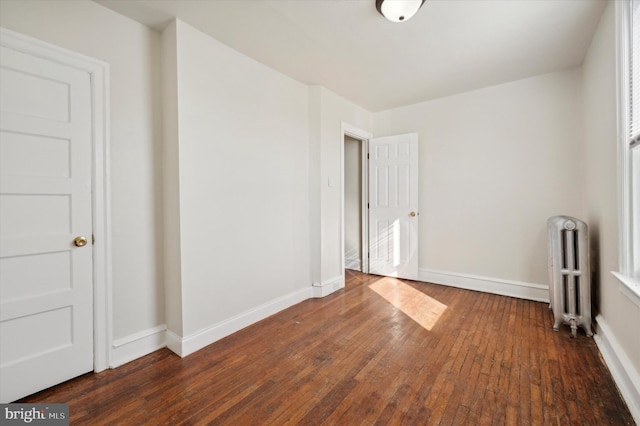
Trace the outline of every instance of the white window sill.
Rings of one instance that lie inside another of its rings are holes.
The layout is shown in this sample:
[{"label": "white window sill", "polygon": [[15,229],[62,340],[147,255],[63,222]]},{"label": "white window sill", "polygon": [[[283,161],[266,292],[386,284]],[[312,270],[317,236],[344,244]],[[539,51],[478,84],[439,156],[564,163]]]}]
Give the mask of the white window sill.
[{"label": "white window sill", "polygon": [[640,308],[640,282],[630,277],[617,272],[610,272],[618,279],[621,284],[618,287],[621,292],[626,296],[635,304]]}]

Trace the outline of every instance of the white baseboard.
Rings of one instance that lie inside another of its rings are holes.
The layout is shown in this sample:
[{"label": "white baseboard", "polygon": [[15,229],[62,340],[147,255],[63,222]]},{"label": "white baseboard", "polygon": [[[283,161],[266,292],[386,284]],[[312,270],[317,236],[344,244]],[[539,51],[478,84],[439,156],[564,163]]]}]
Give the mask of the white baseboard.
[{"label": "white baseboard", "polygon": [[[114,341],[112,349],[110,367],[114,368],[166,346],[175,353],[182,357],[186,356],[243,328],[311,297],[318,298],[324,297],[344,287],[344,277],[340,275],[329,279],[271,301],[185,337],[181,337],[162,325]],[[420,268],[418,280],[422,281],[532,300],[548,302],[548,287],[545,285],[503,280]]]},{"label": "white baseboard", "polygon": [[348,269],[354,270],[361,271],[361,262],[360,258],[346,258],[345,261],[345,268]]},{"label": "white baseboard", "polygon": [[549,291],[547,285],[491,278],[450,272],[425,269],[419,269],[418,278],[421,281],[478,291],[507,296],[536,301],[549,302]]},{"label": "white baseboard", "polygon": [[636,423],[640,425],[640,374],[636,370],[626,354],[618,342],[605,320],[600,314],[595,317],[596,323],[596,332],[594,335],[594,339],[611,374]]},{"label": "white baseboard", "polygon": [[167,330],[165,334],[166,336],[166,347],[181,357],[185,356],[182,353],[182,339],[176,334],[170,330]]},{"label": "white baseboard", "polygon": [[342,288],[345,286],[344,277],[341,275],[327,280],[325,280],[320,283],[314,283],[312,288],[313,290],[313,298],[321,298],[326,296]]},{"label": "white baseboard", "polygon": [[167,347],[178,355],[184,357],[248,326],[268,317],[278,312],[312,297],[312,288],[308,287],[278,298],[263,304],[230,318],[222,321],[188,336],[182,338],[169,330],[166,333],[166,338]]},{"label": "white baseboard", "polygon": [[163,324],[113,341],[109,367],[114,368],[122,365],[153,352],[166,346],[166,340],[165,335],[167,327]]}]

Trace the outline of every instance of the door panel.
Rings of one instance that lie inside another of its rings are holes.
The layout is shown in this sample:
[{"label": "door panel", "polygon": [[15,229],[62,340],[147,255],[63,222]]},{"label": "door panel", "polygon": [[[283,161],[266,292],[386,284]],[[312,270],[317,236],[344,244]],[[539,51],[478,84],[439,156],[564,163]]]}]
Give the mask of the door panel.
[{"label": "door panel", "polygon": [[[47,74],[34,75],[21,69],[13,69],[3,66],[0,70],[0,88],[4,95],[0,101],[0,110],[9,111],[30,117],[35,117],[64,122],[69,122],[69,103],[70,87],[67,81],[54,80],[58,78],[65,78],[65,70],[52,70]],[[3,49],[15,59],[19,54],[14,54],[8,49]],[[7,58],[9,62],[13,58]]]},{"label": "door panel", "polygon": [[93,370],[92,246],[77,247],[72,243],[76,236],[85,236],[90,242],[92,231],[91,194],[91,98],[89,74],[80,70],[2,46],[0,53],[0,374],[0,402],[9,402]]},{"label": "door panel", "polygon": [[410,279],[417,279],[418,271],[418,143],[417,133],[372,139],[370,143],[369,178],[369,251],[370,255],[369,264],[371,273]]}]

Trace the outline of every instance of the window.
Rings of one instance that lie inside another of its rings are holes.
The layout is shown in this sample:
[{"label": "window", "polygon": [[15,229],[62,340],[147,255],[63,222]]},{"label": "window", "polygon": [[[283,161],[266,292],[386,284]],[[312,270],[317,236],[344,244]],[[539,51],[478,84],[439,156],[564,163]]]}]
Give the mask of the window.
[{"label": "window", "polygon": [[615,274],[624,285],[623,290],[635,303],[640,303],[640,0],[629,0],[631,1],[616,2],[618,22],[618,37],[619,95],[620,108],[619,121],[619,160],[621,192],[620,209],[621,230],[620,259],[620,273]]},{"label": "window", "polygon": [[636,279],[640,278],[640,240],[640,122],[640,0],[632,0],[629,17],[629,75],[629,111],[628,140],[623,141],[623,149],[628,151],[627,155],[628,169],[628,180],[629,202],[631,211],[630,218],[630,247],[629,274]]}]

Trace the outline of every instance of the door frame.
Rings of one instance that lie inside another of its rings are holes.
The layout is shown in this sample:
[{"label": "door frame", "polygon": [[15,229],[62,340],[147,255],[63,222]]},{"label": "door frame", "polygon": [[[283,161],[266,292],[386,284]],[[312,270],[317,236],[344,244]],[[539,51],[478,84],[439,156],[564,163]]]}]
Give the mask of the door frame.
[{"label": "door frame", "polygon": [[92,223],[94,241],[92,245],[93,263],[93,357],[94,371],[99,372],[110,367],[110,351],[112,339],[112,326],[111,273],[112,269],[111,248],[110,199],[109,120],[109,64],[4,28],[0,26],[0,44],[9,48],[52,61],[89,73],[90,79],[92,114]]},{"label": "door frame", "polygon": [[361,159],[362,165],[361,176],[361,229],[361,257],[362,255],[361,269],[363,273],[369,273],[368,248],[368,186],[368,163],[369,141],[372,137],[371,133],[344,122],[341,122],[341,153],[340,157],[341,171],[340,177],[341,187],[340,210],[340,221],[341,229],[340,238],[341,268],[342,282],[345,283],[345,249],[344,245],[345,239],[345,209],[344,205],[345,189],[344,151],[345,143],[345,135],[361,141]]}]

